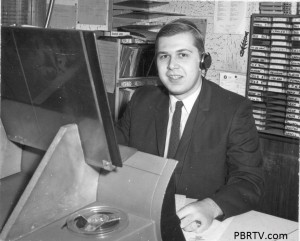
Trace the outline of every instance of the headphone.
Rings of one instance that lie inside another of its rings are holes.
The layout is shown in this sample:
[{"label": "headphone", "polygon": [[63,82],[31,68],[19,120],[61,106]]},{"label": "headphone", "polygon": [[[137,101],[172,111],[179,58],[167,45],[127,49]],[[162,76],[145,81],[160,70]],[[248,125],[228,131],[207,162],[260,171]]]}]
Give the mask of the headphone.
[{"label": "headphone", "polygon": [[[206,73],[208,69],[209,69],[212,63],[212,59],[210,53],[203,52],[200,57],[200,61],[199,66],[201,70],[205,70]],[[177,22],[177,20],[175,20],[171,22],[166,25],[185,25],[195,30],[199,35],[202,39],[202,34],[199,29],[195,27],[190,24],[182,22]]]},{"label": "headphone", "polygon": [[201,55],[199,67],[200,67],[200,69],[206,70],[210,68],[212,61],[212,59],[210,53],[203,52]]}]

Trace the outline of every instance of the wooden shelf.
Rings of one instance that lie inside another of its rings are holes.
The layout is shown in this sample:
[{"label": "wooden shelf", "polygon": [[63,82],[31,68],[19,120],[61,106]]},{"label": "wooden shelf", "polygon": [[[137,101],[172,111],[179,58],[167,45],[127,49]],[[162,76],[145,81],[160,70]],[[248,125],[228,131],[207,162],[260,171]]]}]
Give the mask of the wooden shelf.
[{"label": "wooden shelf", "polygon": [[150,9],[150,8],[162,6],[167,4],[170,2],[159,1],[161,2],[155,1],[139,1],[135,0],[137,1],[126,1],[115,3],[114,4],[114,9],[119,9],[117,8],[126,9],[135,10],[146,9]]},{"label": "wooden shelf", "polygon": [[129,13],[120,14],[116,15],[114,15],[114,18],[126,18],[140,20],[149,20],[161,17],[170,16],[185,16],[184,14],[170,13],[161,12],[149,11],[133,11]]},{"label": "wooden shelf", "polygon": [[151,20],[162,17],[169,16],[185,16],[184,14],[165,12],[159,11],[159,7],[170,3],[167,1],[151,1],[135,0],[130,1],[114,1],[113,6],[113,21],[112,23],[113,29],[117,29],[118,27],[127,25],[134,24],[142,20]]}]

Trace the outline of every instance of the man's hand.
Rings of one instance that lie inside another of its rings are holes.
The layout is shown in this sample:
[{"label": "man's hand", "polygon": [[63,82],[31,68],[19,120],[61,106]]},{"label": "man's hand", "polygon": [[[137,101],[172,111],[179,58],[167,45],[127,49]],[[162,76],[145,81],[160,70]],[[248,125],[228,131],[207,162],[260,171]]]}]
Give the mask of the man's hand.
[{"label": "man's hand", "polygon": [[216,203],[212,200],[208,198],[207,198],[200,201],[198,201],[191,203],[180,209],[177,213],[178,216],[181,220],[181,227],[184,231],[191,232],[195,232],[200,233],[204,231],[209,228],[213,221],[217,216],[222,215],[222,211]]}]

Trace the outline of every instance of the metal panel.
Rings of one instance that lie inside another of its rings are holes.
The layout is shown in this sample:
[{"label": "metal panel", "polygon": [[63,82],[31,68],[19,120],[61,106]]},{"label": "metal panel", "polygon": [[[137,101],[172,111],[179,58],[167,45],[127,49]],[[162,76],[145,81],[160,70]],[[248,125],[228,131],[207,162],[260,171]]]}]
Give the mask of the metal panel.
[{"label": "metal panel", "polygon": [[121,166],[122,164],[116,140],[101,71],[93,32],[69,30],[2,27],[2,58],[1,67],[2,71],[1,116],[8,137],[13,141],[40,149],[46,150],[50,144],[60,127],[67,124],[74,123],[78,125],[86,161],[94,166],[103,167],[103,162],[108,163],[107,167],[109,168],[111,160],[115,166]]}]

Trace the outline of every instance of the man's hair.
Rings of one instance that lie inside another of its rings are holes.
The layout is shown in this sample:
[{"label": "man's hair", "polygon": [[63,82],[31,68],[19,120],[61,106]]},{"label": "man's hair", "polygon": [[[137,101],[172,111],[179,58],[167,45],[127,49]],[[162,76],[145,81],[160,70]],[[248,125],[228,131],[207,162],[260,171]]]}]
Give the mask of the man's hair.
[{"label": "man's hair", "polygon": [[178,19],[168,23],[161,28],[156,37],[155,45],[155,49],[157,52],[157,45],[159,38],[171,36],[182,33],[187,33],[185,32],[191,33],[194,38],[194,44],[195,46],[199,51],[201,53],[205,52],[204,43],[204,36],[194,23],[186,19]]}]

